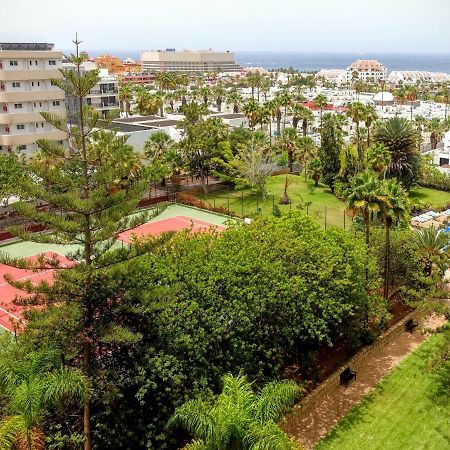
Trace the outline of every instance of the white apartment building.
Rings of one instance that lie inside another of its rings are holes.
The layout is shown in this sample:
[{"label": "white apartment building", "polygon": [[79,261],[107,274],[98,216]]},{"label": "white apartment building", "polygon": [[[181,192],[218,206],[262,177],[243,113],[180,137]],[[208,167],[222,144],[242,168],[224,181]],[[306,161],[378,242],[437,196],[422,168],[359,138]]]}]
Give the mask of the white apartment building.
[{"label": "white apartment building", "polygon": [[63,78],[58,69],[62,66],[62,53],[53,50],[53,44],[43,43],[0,43],[0,151],[5,152],[15,151],[27,154],[33,153],[37,148],[36,140],[43,139],[63,142],[68,137],[66,133],[56,129],[45,121],[40,112],[51,112],[62,116],[66,116],[64,100],[66,94],[51,82],[51,78]]},{"label": "white apartment building", "polygon": [[[84,100],[84,103],[101,112],[104,118],[119,111],[118,84],[118,76],[109,74],[107,69],[99,69],[99,81],[90,91]],[[68,117],[70,123],[75,123],[78,118],[79,103],[77,98],[70,96],[66,96],[66,105]],[[81,68],[82,73],[87,71],[96,70],[98,65],[94,62],[88,60],[82,63]],[[71,63],[63,62],[62,66],[66,69],[74,69],[75,65]]]},{"label": "white apartment building", "polygon": [[190,51],[192,50],[176,51],[173,49],[167,49],[164,51],[160,50],[156,51],[143,51],[141,59],[143,72],[169,72],[192,73],[219,72],[240,72],[242,68],[235,63],[234,53],[230,52],[215,52],[210,49],[208,50]]},{"label": "white apartment building", "polygon": [[405,85],[416,85],[418,82],[427,84],[428,83],[444,83],[450,81],[450,77],[448,74],[439,72],[415,71],[393,71],[388,75],[387,82],[390,84],[396,85],[400,84]]},{"label": "white apartment building", "polygon": [[349,66],[346,70],[346,74],[347,82],[351,82],[357,80],[367,82],[376,82],[381,80],[385,80],[387,76],[387,68],[385,67],[379,62],[375,60],[357,60]]}]

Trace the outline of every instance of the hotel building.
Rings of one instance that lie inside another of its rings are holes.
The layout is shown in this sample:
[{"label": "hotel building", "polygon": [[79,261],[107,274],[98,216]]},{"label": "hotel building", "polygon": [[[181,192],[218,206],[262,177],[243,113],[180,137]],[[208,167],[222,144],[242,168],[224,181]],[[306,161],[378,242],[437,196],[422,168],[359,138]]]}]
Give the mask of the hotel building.
[{"label": "hotel building", "polygon": [[63,142],[68,137],[66,133],[56,129],[45,120],[39,112],[49,112],[63,116],[66,115],[64,98],[66,94],[51,82],[51,78],[62,78],[62,75],[58,69],[62,67],[62,53],[53,50],[53,44],[43,43],[0,43],[0,152],[7,152],[17,151],[28,155],[37,149],[36,140],[43,139]]},{"label": "hotel building", "polygon": [[142,52],[142,68],[143,72],[169,72],[192,73],[221,72],[240,72],[242,68],[235,63],[233,52],[215,52],[211,50],[193,51],[186,50],[182,51],[176,51],[173,49],[167,49],[164,51],[146,51]]},{"label": "hotel building", "polygon": [[381,80],[385,80],[387,76],[387,68],[385,67],[379,62],[375,60],[359,60],[349,66],[346,70],[347,78],[347,82],[351,82],[357,80],[367,82],[376,82]]},{"label": "hotel building", "polygon": [[[89,92],[83,100],[83,103],[88,105],[100,112],[103,118],[119,113],[118,85],[119,81],[118,76],[109,74],[107,69],[99,69],[99,81]],[[66,105],[69,123],[76,123],[78,119],[79,101],[76,97],[67,94],[66,99]],[[82,63],[80,68],[82,73],[93,70],[97,70],[97,64],[93,61],[87,60]],[[63,62],[63,68],[75,70],[75,64],[68,62]]]}]

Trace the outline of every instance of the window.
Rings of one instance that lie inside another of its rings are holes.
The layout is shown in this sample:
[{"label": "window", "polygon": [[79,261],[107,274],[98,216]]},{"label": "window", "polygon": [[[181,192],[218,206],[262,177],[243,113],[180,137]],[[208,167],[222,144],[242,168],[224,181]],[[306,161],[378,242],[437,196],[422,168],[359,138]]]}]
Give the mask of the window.
[{"label": "window", "polygon": [[38,65],[38,61],[36,59],[35,61],[35,65],[37,66]]},{"label": "window", "polygon": [[40,82],[38,80],[37,84],[38,88],[40,86]]},{"label": "window", "polygon": [[17,149],[18,151],[22,151],[26,150],[27,146],[24,144],[22,145],[17,146]]},{"label": "window", "polygon": [[35,126],[37,129],[39,127],[39,123],[36,123]]},{"label": "window", "polygon": [[17,126],[17,130],[23,130],[25,129],[25,125],[23,124],[18,124]]},{"label": "window", "polygon": [[42,121],[41,126],[42,129],[44,127],[44,123]]},{"label": "window", "polygon": [[10,61],[10,66],[18,66],[18,61]]},{"label": "window", "polygon": [[31,86],[34,87],[34,82],[35,81],[31,82]]},{"label": "window", "polygon": [[29,65],[31,66],[32,65],[32,61],[29,61]]},{"label": "window", "polygon": [[56,65],[56,61],[54,60],[50,60],[49,63],[50,66],[55,66]]},{"label": "window", "polygon": [[12,86],[13,88],[17,88],[20,87],[20,82],[12,82]]},{"label": "window", "polygon": [[23,105],[20,103],[16,104],[14,104],[14,108],[17,109],[22,109]]},{"label": "window", "polygon": [[51,102],[53,103],[53,106],[60,106],[60,101],[58,100],[59,101],[55,101]]}]

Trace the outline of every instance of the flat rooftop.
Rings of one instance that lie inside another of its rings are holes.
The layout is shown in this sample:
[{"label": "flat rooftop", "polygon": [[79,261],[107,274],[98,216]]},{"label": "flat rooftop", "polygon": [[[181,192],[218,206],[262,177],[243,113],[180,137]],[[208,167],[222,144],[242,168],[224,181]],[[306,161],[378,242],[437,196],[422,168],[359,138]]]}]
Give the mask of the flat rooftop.
[{"label": "flat rooftop", "polygon": [[161,116],[151,115],[147,116],[134,116],[126,118],[121,118],[116,120],[124,123],[128,123],[141,122],[155,120],[161,120],[162,118]]},{"label": "flat rooftop", "polygon": [[10,43],[0,42],[0,51],[50,51],[54,49],[54,44],[50,43]]},{"label": "flat rooftop", "polygon": [[244,118],[245,116],[245,114],[241,113],[232,113],[224,114],[218,113],[220,114],[214,114],[213,117],[218,117],[224,119],[231,119]]},{"label": "flat rooftop", "polygon": [[150,121],[140,122],[143,124],[153,127],[157,127],[157,128],[173,126],[177,125],[180,122],[177,120],[173,120],[167,119],[169,120]]},{"label": "flat rooftop", "polygon": [[131,124],[112,121],[107,128],[112,129],[116,129],[121,132],[126,133],[136,132],[150,130],[154,128],[154,127],[149,126],[145,125],[137,125]]}]

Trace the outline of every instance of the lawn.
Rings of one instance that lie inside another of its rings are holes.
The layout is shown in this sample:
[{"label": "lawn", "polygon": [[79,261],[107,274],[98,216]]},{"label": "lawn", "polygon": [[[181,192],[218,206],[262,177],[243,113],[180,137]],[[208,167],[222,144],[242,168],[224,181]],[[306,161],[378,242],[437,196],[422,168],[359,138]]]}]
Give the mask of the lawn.
[{"label": "lawn", "polygon": [[444,191],[428,188],[423,187],[411,191],[410,196],[412,199],[417,200],[424,204],[429,205],[433,208],[442,208],[447,206],[450,202],[450,192]]},{"label": "lawn", "polygon": [[410,449],[445,450],[450,448],[450,404],[433,396],[433,389],[436,383],[436,376],[427,369],[430,354],[443,340],[443,335],[433,335],[377,386],[374,391],[357,406],[316,446],[314,450],[347,450],[351,449],[370,450],[399,450]]},{"label": "lawn", "polygon": [[[344,221],[345,203],[339,200],[332,194],[327,186],[320,184],[318,188],[314,188],[314,182],[310,180],[305,182],[303,176],[289,175],[291,183],[288,189],[288,194],[292,203],[288,205],[279,205],[279,200],[284,191],[285,175],[272,176],[267,185],[268,197],[264,203],[260,195],[253,190],[222,190],[207,195],[199,194],[199,198],[218,207],[228,208],[241,216],[254,217],[259,209],[262,216],[268,216],[272,215],[274,205],[278,205],[281,212],[286,212],[292,209],[298,209],[301,205],[304,211],[316,218],[321,225],[325,227],[325,216],[327,226],[344,227]],[[351,218],[347,216],[345,220],[346,228],[351,224]],[[312,203],[306,208],[308,202]]]}]

